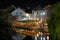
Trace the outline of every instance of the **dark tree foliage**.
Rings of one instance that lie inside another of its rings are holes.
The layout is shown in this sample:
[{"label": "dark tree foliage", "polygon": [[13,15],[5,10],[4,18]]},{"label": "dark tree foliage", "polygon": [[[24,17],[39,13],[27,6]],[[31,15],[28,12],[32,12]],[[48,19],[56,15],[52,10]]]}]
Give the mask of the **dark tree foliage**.
[{"label": "dark tree foliage", "polygon": [[0,40],[13,40],[11,38],[14,33],[14,30],[12,30],[12,25],[8,23],[8,14],[13,8],[14,7],[10,7],[6,9],[1,9],[0,12]]},{"label": "dark tree foliage", "polygon": [[9,24],[5,22],[0,19],[0,40],[11,40],[12,34],[12,26]]},{"label": "dark tree foliage", "polygon": [[59,2],[55,5],[54,9],[53,7],[50,14],[50,18],[48,22],[48,26],[50,35],[50,40],[60,40],[60,2]]}]

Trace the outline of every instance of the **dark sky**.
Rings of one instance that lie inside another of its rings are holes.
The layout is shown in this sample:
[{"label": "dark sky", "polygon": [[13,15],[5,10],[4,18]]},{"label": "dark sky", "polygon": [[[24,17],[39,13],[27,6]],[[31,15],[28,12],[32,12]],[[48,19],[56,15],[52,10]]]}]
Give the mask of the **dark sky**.
[{"label": "dark sky", "polygon": [[23,8],[27,7],[28,6],[34,7],[38,5],[41,5],[42,7],[46,5],[56,3],[58,1],[56,0],[0,0],[0,8],[3,8],[11,5],[11,4],[22,7]]}]

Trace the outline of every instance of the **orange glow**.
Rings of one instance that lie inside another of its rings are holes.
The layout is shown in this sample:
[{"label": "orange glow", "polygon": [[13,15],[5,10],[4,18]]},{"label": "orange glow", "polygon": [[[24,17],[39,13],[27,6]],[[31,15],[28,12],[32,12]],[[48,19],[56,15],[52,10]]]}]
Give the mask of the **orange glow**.
[{"label": "orange glow", "polygon": [[[23,31],[20,30],[18,29],[16,30],[17,33],[20,33],[26,35],[32,36],[32,35],[37,35],[37,36],[39,35],[39,32],[34,30],[30,30],[29,32],[28,30],[23,30]],[[38,35],[37,34],[38,34]]]},{"label": "orange glow", "polygon": [[23,22],[19,22],[15,21],[14,23],[13,21],[13,26],[22,26],[27,27],[25,26],[32,27],[38,27],[36,26],[40,23],[38,22],[28,22],[30,23]]}]

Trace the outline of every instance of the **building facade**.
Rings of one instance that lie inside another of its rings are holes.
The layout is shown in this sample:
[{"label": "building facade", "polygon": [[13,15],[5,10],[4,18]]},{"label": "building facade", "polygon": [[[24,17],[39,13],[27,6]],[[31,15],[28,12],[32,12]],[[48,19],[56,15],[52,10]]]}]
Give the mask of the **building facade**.
[{"label": "building facade", "polygon": [[33,10],[32,13],[34,20],[37,19],[35,20],[45,21],[47,17],[47,11],[45,10]]}]

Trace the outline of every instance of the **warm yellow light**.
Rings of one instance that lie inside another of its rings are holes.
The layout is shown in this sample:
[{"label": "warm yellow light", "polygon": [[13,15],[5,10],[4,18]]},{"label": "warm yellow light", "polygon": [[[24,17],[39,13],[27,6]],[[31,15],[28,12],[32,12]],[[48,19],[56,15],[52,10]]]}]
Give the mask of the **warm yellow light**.
[{"label": "warm yellow light", "polygon": [[38,23],[37,24],[38,26]]},{"label": "warm yellow light", "polygon": [[42,23],[40,20],[39,23]]},{"label": "warm yellow light", "polygon": [[39,34],[37,34],[37,37],[39,37]]},{"label": "warm yellow light", "polygon": [[38,25],[40,23],[37,22],[32,23]]},{"label": "warm yellow light", "polygon": [[29,17],[29,14],[27,14],[25,15]]},{"label": "warm yellow light", "polygon": [[48,24],[47,23],[43,24],[47,26]]},{"label": "warm yellow light", "polygon": [[40,31],[39,34],[41,34]]}]

